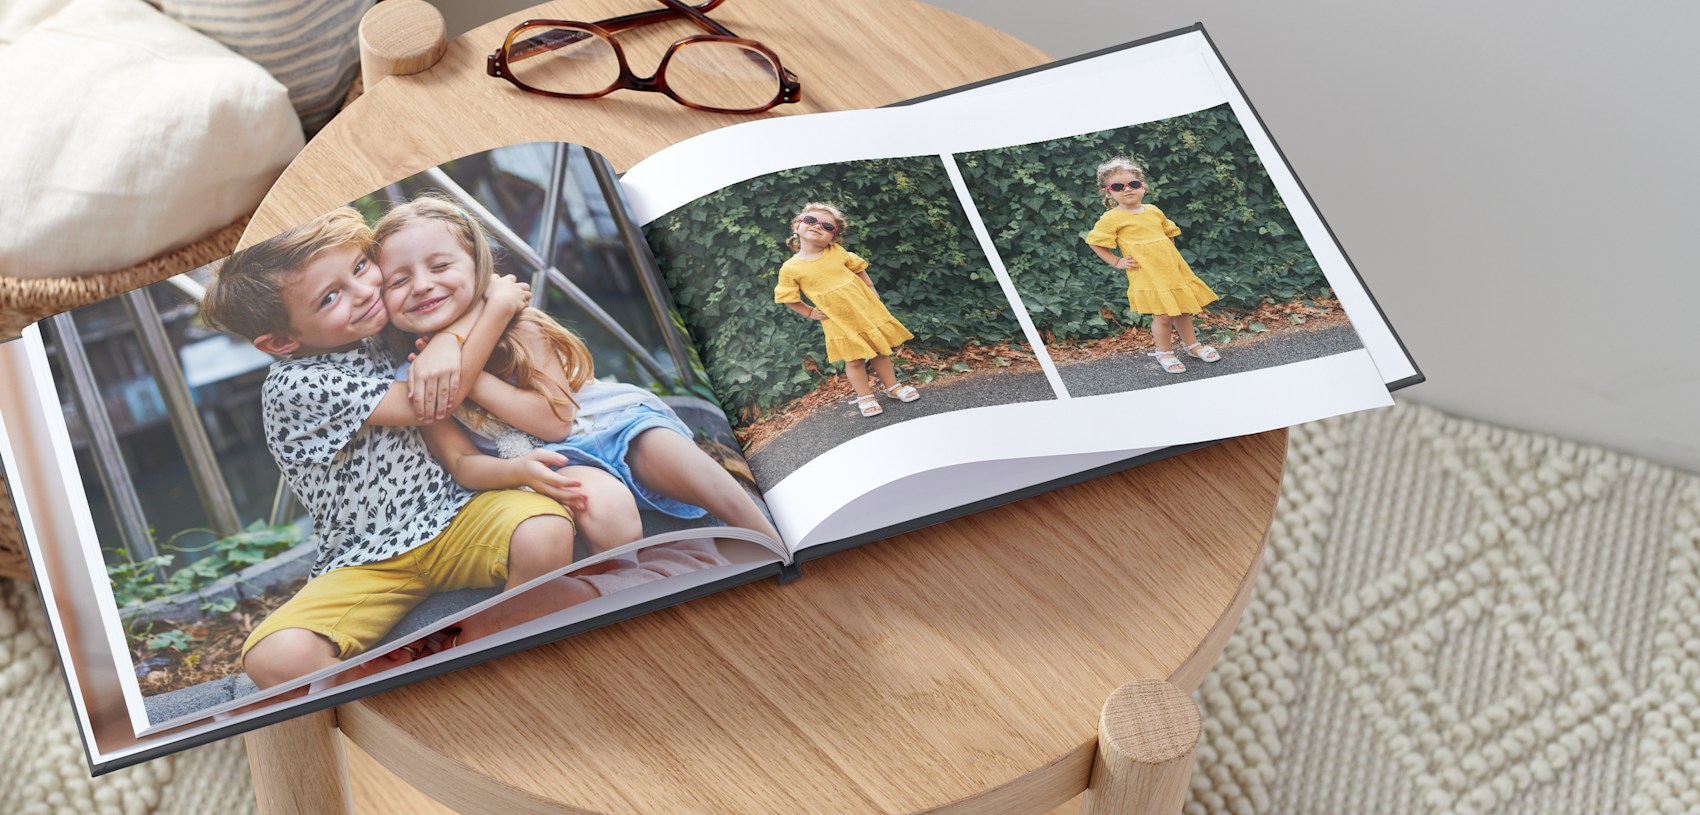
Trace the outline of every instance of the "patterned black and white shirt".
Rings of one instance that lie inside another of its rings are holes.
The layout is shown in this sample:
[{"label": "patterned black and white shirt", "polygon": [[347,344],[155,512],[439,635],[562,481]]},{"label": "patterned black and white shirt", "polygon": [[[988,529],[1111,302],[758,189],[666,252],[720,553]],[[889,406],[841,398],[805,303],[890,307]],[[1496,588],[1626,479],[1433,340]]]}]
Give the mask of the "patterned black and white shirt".
[{"label": "patterned black and white shirt", "polygon": [[344,566],[373,563],[411,550],[441,533],[473,494],[460,486],[429,453],[419,428],[366,425],[366,421],[395,382],[391,356],[381,341],[372,337],[353,349],[274,363],[261,389],[264,426],[269,451],[299,500],[312,514],[320,540],[313,576]]}]

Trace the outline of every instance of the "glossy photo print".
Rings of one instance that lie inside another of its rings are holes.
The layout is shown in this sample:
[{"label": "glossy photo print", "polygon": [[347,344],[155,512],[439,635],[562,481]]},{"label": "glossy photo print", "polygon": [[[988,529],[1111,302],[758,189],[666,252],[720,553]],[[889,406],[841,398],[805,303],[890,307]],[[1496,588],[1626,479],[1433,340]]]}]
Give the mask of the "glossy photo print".
[{"label": "glossy photo print", "polygon": [[499,635],[514,626],[643,585],[773,557],[780,545],[724,415],[704,388],[706,377],[684,336],[602,159],[577,147],[533,143],[479,153],[422,173],[192,273],[46,321],[44,348],[65,421],[143,711],[138,732],[234,709],[247,700],[357,680]]},{"label": "glossy photo print", "polygon": [[770,489],[803,464],[849,439],[910,419],[976,407],[1055,399],[937,156],[922,156],[834,163],[783,170],[726,187],[670,212],[645,227],[649,242],[763,488]]},{"label": "glossy photo print", "polygon": [[1270,367],[1360,349],[1361,342],[1230,106],[1224,104],[1189,114],[1111,130],[955,155],[961,174],[1015,288],[1071,397],[1137,390]]}]

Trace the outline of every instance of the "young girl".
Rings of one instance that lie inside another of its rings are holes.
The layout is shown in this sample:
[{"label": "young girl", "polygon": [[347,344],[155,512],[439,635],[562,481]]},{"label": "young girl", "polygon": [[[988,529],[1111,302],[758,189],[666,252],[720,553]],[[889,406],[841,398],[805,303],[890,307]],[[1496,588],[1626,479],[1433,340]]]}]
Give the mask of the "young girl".
[{"label": "young girl", "polygon": [[1127,294],[1132,311],[1153,315],[1151,328],[1158,350],[1151,352],[1164,371],[1181,374],[1187,367],[1176,357],[1172,332],[1178,333],[1187,354],[1210,364],[1222,358],[1216,348],[1198,342],[1192,319],[1204,306],[1218,299],[1216,294],[1194,274],[1174,245],[1173,239],[1181,230],[1156,207],[1143,202],[1147,190],[1142,169],[1127,158],[1115,157],[1098,166],[1096,176],[1107,209],[1084,240],[1105,263],[1126,271],[1128,282]]},{"label": "young girl", "polygon": [[[684,519],[700,518],[709,511],[725,523],[779,538],[764,514],[728,472],[695,444],[690,431],[664,402],[640,387],[594,380],[592,356],[583,341],[543,311],[527,308],[510,324],[466,403],[454,413],[476,450],[461,444],[450,453],[477,480],[489,459],[524,459],[535,477],[534,488],[546,494],[567,480],[582,482],[586,508],[577,515],[580,530],[598,551],[641,538],[640,507]],[[493,255],[483,228],[451,202],[423,195],[388,212],[375,227],[376,250],[384,277],[384,301],[393,326],[416,337],[443,330],[482,301],[482,292],[495,274]]]},{"label": "young girl", "polygon": [[[787,244],[795,253],[780,269],[775,301],[804,316],[822,322],[829,362],[845,361],[845,371],[857,396],[857,405],[864,418],[879,415],[884,411],[870,385],[866,361],[871,359],[885,395],[910,403],[920,397],[915,388],[898,383],[891,356],[894,348],[914,336],[882,305],[867,272],[868,262],[840,245],[847,221],[843,213],[830,203],[808,203],[791,221]],[[801,302],[805,295],[814,305]]]}]

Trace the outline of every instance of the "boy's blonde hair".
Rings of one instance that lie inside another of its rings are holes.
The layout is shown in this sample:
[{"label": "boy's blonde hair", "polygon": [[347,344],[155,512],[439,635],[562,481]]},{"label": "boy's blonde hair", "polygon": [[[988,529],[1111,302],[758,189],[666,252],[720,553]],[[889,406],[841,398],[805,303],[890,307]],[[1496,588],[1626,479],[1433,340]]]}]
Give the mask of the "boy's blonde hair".
[{"label": "boy's blonde hair", "polygon": [[824,212],[831,216],[835,222],[837,229],[833,234],[832,244],[836,244],[840,242],[848,226],[848,222],[843,212],[833,204],[824,202],[811,202],[802,207],[790,221],[791,234],[786,241],[786,245],[793,251],[798,251],[800,247],[800,240],[795,233],[796,227],[806,213],[813,211],[819,211]]},{"label": "boy's blonde hair", "polygon": [[[594,377],[594,358],[580,337],[537,308],[527,308],[516,317],[499,340],[485,368],[489,373],[546,397],[556,418],[562,418],[560,407],[566,405],[578,406],[572,394]],[[474,262],[474,303],[482,299],[496,271],[494,251],[484,227],[460,208],[446,199],[427,193],[391,209],[375,225],[373,239],[374,255],[385,240],[407,226],[426,221],[442,223]],[[514,336],[522,324],[538,332],[558,356],[567,375],[567,382],[557,383],[543,373],[527,346]],[[468,402],[462,409],[469,425],[477,429],[489,418],[487,412]],[[404,343],[407,350],[411,350],[411,343]]]},{"label": "boy's blonde hair", "polygon": [[[1141,182],[1145,181],[1145,170],[1126,156],[1115,156],[1098,165],[1096,172],[1097,187],[1101,190],[1107,185],[1108,178],[1113,175],[1124,172],[1134,174]],[[1114,209],[1117,205],[1117,201],[1106,193],[1102,200],[1107,209]]]},{"label": "boy's blonde hair", "polygon": [[215,268],[200,309],[202,319],[209,327],[246,338],[251,341],[268,334],[286,338],[292,331],[289,314],[283,302],[283,290],[293,276],[301,271],[322,252],[351,244],[364,253],[369,253],[373,245],[373,233],[359,213],[350,207],[344,207],[290,229],[279,235],[231,255]]}]

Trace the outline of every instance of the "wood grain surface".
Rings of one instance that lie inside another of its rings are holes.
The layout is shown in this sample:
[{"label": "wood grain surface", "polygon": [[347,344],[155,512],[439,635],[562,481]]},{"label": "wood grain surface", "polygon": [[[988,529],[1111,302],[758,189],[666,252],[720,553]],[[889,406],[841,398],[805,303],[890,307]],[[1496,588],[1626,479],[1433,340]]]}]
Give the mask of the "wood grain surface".
[{"label": "wood grain surface", "polygon": [[[404,796],[360,792],[365,767],[386,790],[398,779],[462,812],[753,813],[1045,812],[1081,792],[1091,771],[1101,711],[1111,691],[1134,678],[1164,678],[1190,691],[1218,655],[1248,595],[1281,480],[1286,432],[1243,438],[808,563],[804,580],[784,586],[761,582],[341,707],[337,724],[356,745],[355,784],[362,811],[409,811]],[[430,71],[385,79],[330,124],[285,173],[254,218],[244,246],[400,178],[461,155],[513,142],[569,139],[600,150],[621,170],[668,143],[745,118],[689,111],[656,94],[621,93],[596,101],[533,97],[483,73],[483,57],[515,22],[532,17],[595,19],[650,7],[640,0],[551,3],[491,23],[452,41],[443,60]],[[803,80],[805,101],[764,116],[875,106],[1039,64],[1045,55],[1008,36],[924,4],[897,0],[828,4],[733,0],[712,14],[741,35],[768,43]],[[622,36],[637,71],[646,73],[669,42],[694,32],[682,23]]]},{"label": "wood grain surface", "polygon": [[[756,115],[713,114],[687,109],[660,94],[622,91],[594,100],[551,99],[530,94],[485,73],[485,58],[517,22],[535,17],[590,21],[655,7],[653,0],[576,0],[544,4],[491,22],[452,40],[442,60],[431,70],[384,79],[324,128],[276,182],[244,237],[244,247],[406,176],[453,158],[507,144],[546,140],[572,141],[598,150],[621,171],[662,147],[708,130],[756,118],[879,106],[1044,63],[1048,58],[1030,45],[948,12],[908,0],[870,0],[833,4],[799,4],[782,0],[730,0],[711,14],[738,35],[766,43],[801,78],[803,101]],[[635,28],[619,37],[635,72],[651,74],[668,44],[701,31],[682,21]]]},{"label": "wood grain surface", "polygon": [[1285,433],[1277,432],[1233,441],[809,563],[802,582],[753,584],[458,673],[346,705],[339,716],[343,731],[397,776],[462,812],[499,800],[504,812],[685,812],[1042,812],[1084,789],[1096,746],[1099,712],[1111,691],[1132,678],[1170,678],[1214,629],[1250,573],[1275,502]]}]

